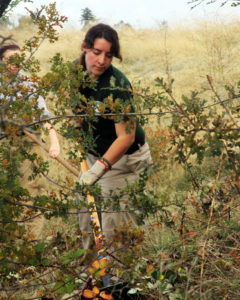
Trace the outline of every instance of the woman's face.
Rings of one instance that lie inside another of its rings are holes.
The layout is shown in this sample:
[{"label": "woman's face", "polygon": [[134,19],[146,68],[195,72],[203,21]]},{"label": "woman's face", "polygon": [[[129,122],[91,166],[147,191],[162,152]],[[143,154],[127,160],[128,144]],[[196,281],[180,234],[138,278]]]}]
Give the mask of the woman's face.
[{"label": "woman's face", "polygon": [[83,46],[82,47],[82,51],[85,52],[85,61],[87,70],[89,74],[93,74],[96,80],[97,79],[98,79],[100,75],[102,75],[105,70],[109,67],[112,61],[113,57],[112,53],[111,52],[111,43],[106,40],[103,38],[96,38],[93,47],[94,48],[88,49]]},{"label": "woman's face", "polygon": [[9,63],[9,60],[11,56],[15,56],[16,55],[20,56],[21,54],[20,50],[8,50],[4,52],[3,56],[3,60],[7,65],[8,70],[12,73],[14,73],[14,74],[18,72],[18,67],[16,65],[12,64]]}]

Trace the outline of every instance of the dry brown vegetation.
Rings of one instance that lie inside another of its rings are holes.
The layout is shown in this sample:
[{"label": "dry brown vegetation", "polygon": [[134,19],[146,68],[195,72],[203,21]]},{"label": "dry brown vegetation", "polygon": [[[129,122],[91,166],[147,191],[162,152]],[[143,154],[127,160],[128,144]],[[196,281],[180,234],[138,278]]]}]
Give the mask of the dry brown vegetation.
[{"label": "dry brown vegetation", "polygon": [[[185,25],[179,25],[172,28],[163,26],[153,29],[136,29],[129,27],[124,27],[118,30],[122,47],[123,61],[121,64],[115,59],[114,64],[122,70],[136,86],[140,80],[142,86],[149,86],[153,89],[153,82],[156,77],[174,78],[175,82],[174,87],[174,91],[179,97],[183,94],[195,89],[203,88],[207,88],[206,79],[207,74],[213,77],[215,82],[220,89],[226,84],[232,83],[238,78],[240,73],[239,68],[240,58],[239,53],[240,43],[239,20],[235,19],[230,22],[225,21],[221,19],[214,19],[216,20],[194,21]],[[86,30],[74,30],[64,29],[59,34],[59,41],[53,44],[46,42],[41,46],[36,55],[41,63],[42,69],[41,74],[47,72],[50,65],[49,60],[55,53],[60,52],[64,59],[72,61],[80,55],[80,50],[81,42]],[[33,35],[32,25],[23,29],[1,29],[0,34],[6,35],[12,34],[16,41],[22,46],[25,40]]]},{"label": "dry brown vegetation", "polygon": [[[154,29],[135,29],[128,26],[118,29],[122,49],[123,59],[121,63],[116,59],[112,62],[126,74],[134,86],[139,87],[150,87],[154,92],[154,79],[161,76],[167,80],[174,79],[174,95],[180,99],[182,94],[189,95],[192,90],[198,90],[205,89],[205,94],[210,89],[206,79],[206,75],[211,75],[218,90],[224,94],[224,85],[237,82],[240,74],[240,56],[239,54],[240,42],[239,20],[235,19],[230,22],[225,21],[219,18],[219,19],[201,21],[193,21],[185,25],[177,25],[171,28],[164,26],[160,26]],[[79,57],[80,53],[81,42],[85,34],[86,30],[75,30],[63,29],[59,34],[59,40],[55,43],[44,42],[36,54],[41,63],[41,74],[45,73],[49,70],[50,64],[49,59],[58,52],[62,55],[64,59],[71,61]],[[11,33],[17,43],[23,47],[24,41],[33,35],[33,28],[31,24],[23,29],[21,28],[8,29],[4,28],[0,29],[0,34],[7,36]],[[50,160],[51,170],[50,174],[56,180],[63,180],[66,175],[72,177],[66,170],[55,161]],[[62,152],[61,154],[64,158],[65,148],[69,147],[61,137],[59,137],[62,145]],[[46,99],[49,110],[53,109],[54,103],[50,102]],[[165,123],[164,117],[161,124]]]},{"label": "dry brown vegetation", "polygon": [[[174,79],[174,93],[179,103],[182,94],[190,94],[191,90],[203,90],[206,95],[210,95],[210,88],[207,82],[206,75],[210,75],[223,99],[228,96],[224,89],[224,84],[235,85],[239,78],[240,72],[239,66],[240,58],[238,50],[240,46],[239,20],[228,22],[220,19],[211,21],[196,21],[184,26],[178,26],[171,28],[160,26],[155,29],[142,29],[137,30],[128,27],[119,30],[120,39],[122,47],[123,62],[114,61],[115,65],[121,69],[135,86],[148,87],[153,91],[155,90],[154,81],[155,77],[163,77],[167,80]],[[175,194],[174,187],[178,188],[177,195],[172,197],[173,201],[183,194],[181,202],[186,203],[186,207],[194,207],[194,214],[178,212],[176,206],[168,211],[171,220],[175,223],[179,223],[178,230],[173,230],[170,225],[164,226],[164,222],[158,223],[151,229],[153,233],[149,238],[153,256],[156,261],[156,268],[167,268],[166,276],[171,276],[171,272],[176,275],[185,288],[186,279],[188,277],[186,291],[192,278],[197,282],[199,281],[199,269],[195,270],[195,265],[201,255],[203,262],[197,266],[205,267],[206,272],[201,274],[200,287],[202,284],[204,275],[206,274],[206,282],[211,280],[216,286],[220,296],[222,292],[221,288],[225,289],[227,294],[230,285],[228,277],[235,278],[239,275],[239,257],[232,245],[238,244],[238,236],[228,234],[227,230],[223,232],[224,227],[210,226],[212,214],[208,220],[209,215],[200,215],[200,206],[197,202],[199,195],[185,197],[187,193],[184,184],[189,185],[190,180],[184,177],[183,170],[170,164],[158,174],[159,178],[152,178],[157,181],[156,188],[162,191],[162,204],[169,204],[164,202],[164,190],[168,201],[170,193]],[[80,44],[84,35],[85,31],[64,30],[59,33],[59,41],[53,44],[44,43],[35,56],[40,60],[43,74],[48,71],[50,64],[48,59],[58,52],[66,59],[71,61],[80,55]],[[168,134],[161,127],[153,133],[149,127],[146,132],[155,137],[150,142],[154,158],[163,164],[165,145]],[[51,167],[49,175],[55,180],[63,183],[74,177],[55,161],[49,159]],[[0,30],[0,34],[6,35],[11,33],[19,44],[23,45],[24,40],[32,34],[32,28],[23,29]],[[211,172],[215,162],[212,160],[196,172]],[[62,147],[61,157],[65,157],[66,149],[70,147],[64,139],[59,136]],[[215,186],[210,185],[209,190],[203,191],[207,195],[215,192]],[[184,227],[185,218],[189,218],[189,222],[191,231]],[[226,235],[229,240],[232,239],[228,249],[223,239]],[[237,217],[237,210],[229,204],[226,209],[234,209],[234,217]],[[237,261],[236,265],[229,265],[231,257]],[[198,239],[193,248],[191,243],[195,235]],[[49,108],[53,110],[54,103],[47,100]],[[174,298],[177,299],[198,299],[196,298],[188,298],[187,292],[184,298]],[[159,124],[165,124],[166,120],[164,116]],[[223,222],[228,221],[228,217],[225,212]],[[186,265],[186,275],[180,269]],[[233,199],[230,185],[229,192],[229,198]],[[223,295],[215,299],[229,299]],[[232,288],[232,295],[235,295],[235,288]],[[156,256],[161,252],[161,260]],[[183,254],[180,260],[180,251],[180,247]],[[139,262],[142,268],[144,260]],[[169,273],[166,265],[169,261]],[[194,295],[194,289],[188,293]],[[214,276],[218,276],[218,271],[220,275],[217,280]],[[221,258],[224,252],[228,254]],[[205,251],[209,256],[204,257]],[[71,230],[66,226],[66,231]],[[208,224],[205,230],[204,224]],[[235,285],[239,287],[238,281]]]},{"label": "dry brown vegetation", "polygon": [[[206,78],[206,74],[212,76],[219,91],[223,92],[225,84],[231,84],[239,79],[240,71],[240,56],[239,54],[240,42],[239,20],[233,20],[229,22],[219,19],[214,20],[194,21],[185,25],[179,25],[172,28],[165,26],[160,26],[154,29],[136,29],[126,26],[118,30],[122,49],[123,59],[121,63],[116,59],[112,62],[125,73],[135,87],[149,87],[154,91],[154,79],[161,76],[167,80],[174,79],[174,92],[176,97],[180,98],[182,94],[189,95],[192,90],[204,89],[209,90]],[[71,61],[79,57],[80,53],[81,42],[85,34],[86,30],[75,30],[63,29],[59,34],[59,40],[55,43],[44,42],[36,54],[41,63],[41,74],[46,73],[50,66],[49,59],[58,52],[62,55],[64,59]],[[23,29],[19,28],[9,29],[4,28],[0,29],[0,34],[7,36],[11,33],[16,42],[22,47],[25,40],[33,35],[33,29],[31,24]],[[73,177],[70,173],[63,168],[58,162],[49,159],[50,167],[50,175],[54,180],[61,181],[65,181],[66,176]],[[60,135],[59,137],[62,147],[61,155],[64,159],[66,150],[69,146]],[[54,103],[50,102],[46,99],[49,110],[53,109]],[[175,176],[175,174],[169,174],[170,178]],[[165,124],[164,117],[161,124]],[[44,139],[48,142],[47,138]]]},{"label": "dry brown vegetation", "polygon": [[[185,25],[179,25],[172,28],[163,26],[153,29],[136,29],[129,27],[124,27],[118,30],[122,47],[123,61],[120,65],[117,60],[113,63],[124,71],[129,78],[133,83],[140,80],[143,85],[152,86],[152,81],[157,77],[163,77],[170,76],[176,80],[176,91],[179,95],[184,92],[204,86],[206,74],[211,75],[219,85],[231,82],[239,76],[239,66],[240,59],[238,50],[240,46],[239,37],[239,20],[235,19],[230,22],[225,21],[221,19],[214,19],[216,20],[194,21]],[[72,60],[79,56],[81,43],[86,30],[74,30],[64,29],[59,34],[59,41],[53,44],[45,42],[38,51],[36,56],[40,60],[42,67],[42,73],[47,72],[49,65],[49,60],[55,53],[60,52],[64,59]],[[12,34],[17,42],[22,46],[25,39],[30,37],[33,33],[31,26],[24,29],[0,30],[0,34]]]}]

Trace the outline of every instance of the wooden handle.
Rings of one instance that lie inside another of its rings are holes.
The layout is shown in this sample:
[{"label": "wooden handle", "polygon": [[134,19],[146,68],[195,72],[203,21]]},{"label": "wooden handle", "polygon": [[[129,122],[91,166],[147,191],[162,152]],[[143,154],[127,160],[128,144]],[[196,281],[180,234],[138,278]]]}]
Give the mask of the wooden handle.
[{"label": "wooden handle", "polygon": [[[90,203],[93,208],[91,212],[90,210],[91,216],[91,220],[95,227],[99,228],[98,232],[94,232],[95,242],[96,244],[100,249],[101,245],[101,240],[103,235],[101,229],[100,223],[97,212],[94,197],[88,193],[87,196],[88,203],[89,205]],[[79,173],[80,172],[68,163],[59,157],[54,158],[60,163],[67,169],[77,177],[78,177]],[[25,130],[24,131],[25,135],[27,135],[32,141],[36,143],[41,147],[47,152],[49,152],[48,151],[47,147],[40,142],[37,138],[36,136]],[[83,173],[88,171],[88,168],[86,160],[81,161],[81,169]],[[81,152],[80,155],[81,157]]]},{"label": "wooden handle", "polygon": [[[87,196],[88,204],[92,204],[93,206],[93,210],[91,212],[91,219],[94,225],[96,225],[100,230],[101,226],[100,228],[100,223],[96,209],[95,201],[93,196],[88,193]],[[81,169],[83,173],[87,172],[88,170],[88,166],[86,161],[85,159],[81,161]],[[80,156],[81,158],[81,154],[80,152]]]},{"label": "wooden handle", "polygon": [[[95,242],[99,249],[100,247],[101,248],[103,233],[102,234],[99,218],[97,213],[97,209],[95,204],[95,200],[93,196],[88,193],[87,194],[87,198],[88,204],[91,204],[92,209],[90,210],[91,216],[91,220],[94,226],[94,228],[98,227],[98,231],[96,233],[94,230],[94,236]],[[83,173],[87,172],[88,170],[88,166],[86,161],[85,159],[81,161],[81,169]],[[80,151],[80,153],[80,159],[82,156]],[[99,252],[101,252],[101,249],[100,249]]]},{"label": "wooden handle", "polygon": [[[68,163],[59,157],[55,157],[57,158],[53,158],[55,159],[67,169],[73,174],[77,177],[78,177],[79,173],[80,172]],[[24,131],[25,135],[27,135],[32,141],[36,143],[41,147],[47,152],[48,152],[48,150],[46,146],[44,145],[38,140],[36,136],[25,130]]]},{"label": "wooden handle", "polygon": [[87,172],[88,170],[88,166],[86,160],[83,160],[81,163],[81,169],[83,173]]}]

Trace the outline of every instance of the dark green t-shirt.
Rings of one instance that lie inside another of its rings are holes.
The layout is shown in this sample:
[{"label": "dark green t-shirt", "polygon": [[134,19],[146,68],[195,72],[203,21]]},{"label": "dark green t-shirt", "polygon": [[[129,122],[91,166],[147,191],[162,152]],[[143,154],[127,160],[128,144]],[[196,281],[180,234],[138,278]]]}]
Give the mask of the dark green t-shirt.
[{"label": "dark green t-shirt", "polygon": [[[106,99],[110,96],[115,103],[117,99],[120,99],[120,102],[127,105],[131,104],[131,112],[134,112],[134,109],[132,105],[132,93],[128,90],[132,89],[130,83],[124,74],[116,68],[111,65],[99,78],[94,89],[87,89],[82,92],[86,97],[88,99],[94,99],[98,103],[102,103]],[[97,122],[93,122],[93,135],[95,142],[96,147],[94,149],[96,152],[90,150],[89,152],[95,155],[103,156],[108,149],[117,137],[115,129],[115,123],[119,122],[123,122],[123,120],[114,120],[107,118],[99,117]],[[145,142],[145,134],[141,126],[137,123],[135,137],[135,141],[127,151],[126,154],[130,154],[139,149],[138,145],[143,145]],[[87,124],[83,124],[83,128],[88,128]],[[106,112],[112,112],[110,109]]]}]

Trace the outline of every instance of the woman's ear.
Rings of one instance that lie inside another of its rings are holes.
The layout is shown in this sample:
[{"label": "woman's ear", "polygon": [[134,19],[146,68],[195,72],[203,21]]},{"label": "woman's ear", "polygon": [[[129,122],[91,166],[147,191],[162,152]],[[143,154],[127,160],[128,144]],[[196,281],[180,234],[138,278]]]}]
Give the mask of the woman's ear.
[{"label": "woman's ear", "polygon": [[86,43],[84,42],[82,42],[81,49],[82,52],[86,52]]}]

